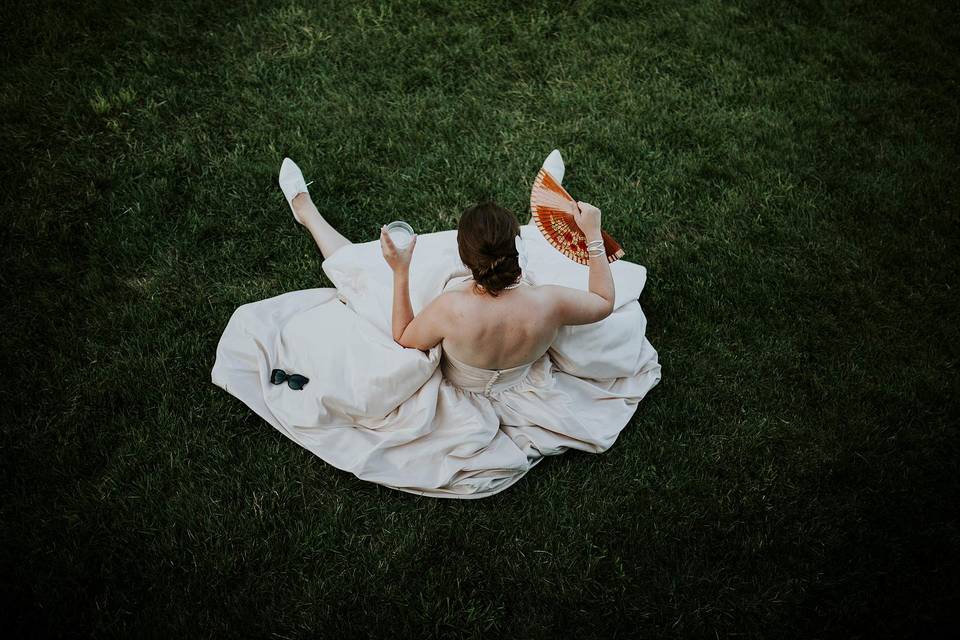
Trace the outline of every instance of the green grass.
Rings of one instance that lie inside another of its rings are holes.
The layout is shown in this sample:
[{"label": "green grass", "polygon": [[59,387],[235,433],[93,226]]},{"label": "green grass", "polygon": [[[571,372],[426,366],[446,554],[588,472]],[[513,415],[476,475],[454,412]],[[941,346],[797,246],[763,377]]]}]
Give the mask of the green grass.
[{"label": "green grass", "polygon": [[[6,625],[23,635],[359,637],[389,628],[402,638],[438,634],[467,637],[933,637],[957,626],[960,601],[958,303],[960,173],[958,95],[960,21],[955,2],[656,1],[326,3],[294,2],[149,3],[92,0],[74,8],[51,2],[5,7],[0,70],[3,332],[0,578]],[[293,221],[275,181],[285,153],[304,167],[316,203],[349,238],[370,241],[383,223],[402,216],[422,233],[454,227],[464,206],[491,196],[526,220],[530,181],[545,154],[556,146],[568,159],[567,187],[604,211],[604,226],[650,274],[642,300],[664,375],[612,449],[599,456],[574,451],[545,461],[509,490],[479,502],[419,498],[355,479],[296,446],[208,379],[218,338],[235,306],[292,290],[329,285],[313,242]]]}]

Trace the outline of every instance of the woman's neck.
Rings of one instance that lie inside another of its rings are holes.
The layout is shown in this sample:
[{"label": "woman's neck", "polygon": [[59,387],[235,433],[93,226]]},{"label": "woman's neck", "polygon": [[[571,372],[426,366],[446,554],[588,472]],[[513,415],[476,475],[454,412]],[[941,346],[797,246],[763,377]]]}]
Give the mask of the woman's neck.
[{"label": "woman's neck", "polygon": [[[505,287],[500,291],[510,290],[519,287],[523,282],[523,277],[515,283]],[[488,295],[488,293],[483,287],[483,286],[478,283],[474,289],[477,295]]]}]

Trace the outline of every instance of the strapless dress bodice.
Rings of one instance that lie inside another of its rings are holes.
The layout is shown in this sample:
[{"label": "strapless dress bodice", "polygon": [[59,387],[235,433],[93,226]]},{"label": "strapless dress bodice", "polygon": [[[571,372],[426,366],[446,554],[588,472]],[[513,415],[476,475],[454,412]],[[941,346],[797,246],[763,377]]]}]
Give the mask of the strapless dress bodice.
[{"label": "strapless dress bodice", "polygon": [[508,368],[494,369],[476,367],[454,357],[448,351],[443,351],[441,343],[442,356],[440,364],[442,373],[445,379],[461,389],[489,396],[492,393],[501,391],[520,384],[526,377],[532,367],[539,359],[520,365]]}]

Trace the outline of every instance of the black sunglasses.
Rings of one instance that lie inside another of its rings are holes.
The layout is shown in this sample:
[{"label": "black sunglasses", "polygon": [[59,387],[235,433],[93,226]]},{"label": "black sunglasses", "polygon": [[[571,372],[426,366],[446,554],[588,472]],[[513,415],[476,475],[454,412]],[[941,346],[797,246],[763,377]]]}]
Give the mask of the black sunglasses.
[{"label": "black sunglasses", "polygon": [[299,374],[288,374],[281,369],[273,369],[271,373],[270,382],[275,385],[279,385],[286,381],[290,389],[296,390],[300,390],[309,382],[308,378]]}]

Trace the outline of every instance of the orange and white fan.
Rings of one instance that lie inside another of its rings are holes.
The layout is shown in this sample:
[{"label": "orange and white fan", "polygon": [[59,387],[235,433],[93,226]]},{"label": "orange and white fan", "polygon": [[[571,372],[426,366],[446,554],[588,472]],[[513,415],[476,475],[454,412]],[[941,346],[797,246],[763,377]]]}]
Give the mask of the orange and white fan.
[{"label": "orange and white fan", "polygon": [[[559,150],[553,150],[542,165],[532,186],[530,209],[533,219],[542,234],[552,246],[575,262],[585,265],[589,263],[585,236],[575,221],[574,214],[579,210],[576,202],[561,185],[564,173],[564,165]],[[612,263],[624,255],[624,250],[609,234],[601,230],[604,247],[608,262]]]}]

